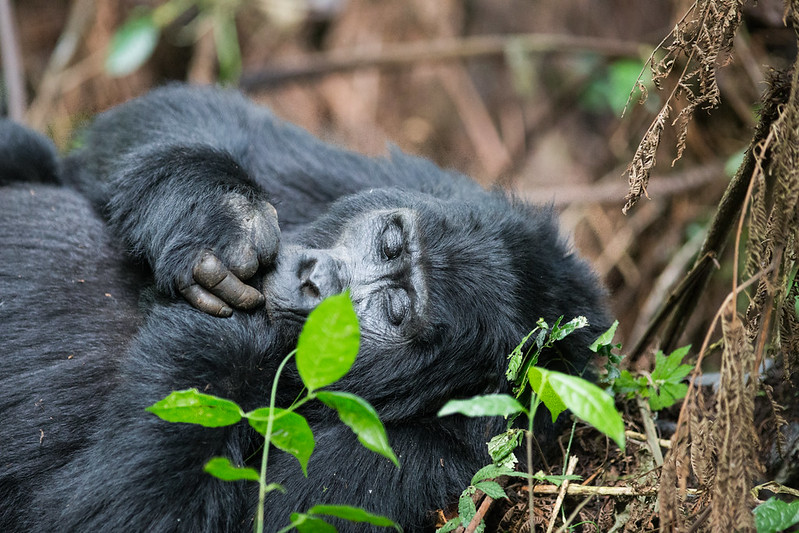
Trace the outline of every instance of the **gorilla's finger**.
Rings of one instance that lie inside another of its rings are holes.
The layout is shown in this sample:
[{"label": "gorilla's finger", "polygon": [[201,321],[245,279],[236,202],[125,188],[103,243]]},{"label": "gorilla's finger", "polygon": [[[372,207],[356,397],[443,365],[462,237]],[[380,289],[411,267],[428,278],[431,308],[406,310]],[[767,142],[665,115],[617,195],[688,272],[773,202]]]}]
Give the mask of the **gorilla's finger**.
[{"label": "gorilla's finger", "polygon": [[198,264],[193,268],[194,279],[203,287],[225,302],[235,307],[245,309],[251,309],[260,305],[264,302],[264,296],[256,289],[244,283],[225,267],[219,259],[212,253],[205,253]]},{"label": "gorilla's finger", "polygon": [[183,297],[194,307],[206,313],[214,316],[226,318],[232,316],[232,309],[223,301],[199,285],[193,284],[187,287],[179,290]]},{"label": "gorilla's finger", "polygon": [[240,252],[230,259],[230,265],[229,270],[237,277],[242,280],[246,280],[252,277],[257,271],[260,265],[257,253],[250,247],[244,247]]}]

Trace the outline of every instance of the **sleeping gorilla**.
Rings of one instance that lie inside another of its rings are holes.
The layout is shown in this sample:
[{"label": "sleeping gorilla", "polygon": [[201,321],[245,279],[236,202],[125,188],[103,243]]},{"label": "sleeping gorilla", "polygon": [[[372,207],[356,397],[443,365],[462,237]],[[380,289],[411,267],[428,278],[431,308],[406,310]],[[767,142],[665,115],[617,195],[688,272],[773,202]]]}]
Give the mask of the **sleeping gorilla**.
[{"label": "sleeping gorilla", "polygon": [[[256,484],[218,481],[201,470],[211,456],[224,455],[237,464],[255,463],[262,438],[242,425],[213,429],[164,422],[143,410],[172,391],[192,387],[233,400],[248,409],[264,405],[276,366],[295,345],[304,317],[322,298],[349,288],[362,329],[361,350],[352,371],[335,387],[361,395],[378,409],[402,468],[360,446],[351,432],[326,408],[309,404],[304,411],[318,441],[305,478],[292,456],[277,451],[269,463],[270,480],[287,488],[267,501],[267,527],[275,529],[287,523],[289,513],[320,503],[348,503],[394,518],[410,532],[429,529],[433,509],[446,507],[489,459],[484,443],[505,424],[502,420],[435,416],[446,400],[509,389],[504,376],[507,355],[539,318],[587,316],[591,325],[565,339],[540,361],[552,368],[581,373],[587,364],[587,346],[606,325],[602,292],[596,279],[560,238],[551,209],[530,207],[423,160],[394,151],[387,158],[367,158],[323,143],[232,92],[173,85],[99,116],[84,138],[82,147],[63,162],[62,179],[72,187],[42,185],[6,186],[0,194],[0,350],[0,408],[4,421],[0,451],[0,530],[248,531],[254,515]],[[295,369],[280,379],[278,405],[289,405],[302,388]],[[11,181],[16,168],[37,165],[19,161],[0,165],[0,183]],[[370,529],[347,523],[345,532]],[[51,147],[41,146],[41,158],[49,158]],[[36,158],[30,147],[17,157]]]}]

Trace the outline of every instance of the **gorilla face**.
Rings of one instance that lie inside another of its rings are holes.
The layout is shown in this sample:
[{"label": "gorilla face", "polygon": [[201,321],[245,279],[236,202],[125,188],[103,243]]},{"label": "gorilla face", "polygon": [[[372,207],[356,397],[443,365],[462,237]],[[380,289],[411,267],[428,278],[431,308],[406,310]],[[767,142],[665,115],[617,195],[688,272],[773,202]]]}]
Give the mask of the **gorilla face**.
[{"label": "gorilla face", "polygon": [[[531,326],[526,315],[520,315],[523,273],[514,270],[508,241],[501,236],[515,223],[528,218],[507,209],[508,221],[499,220],[493,207],[487,214],[480,205],[458,199],[444,200],[422,193],[390,188],[371,190],[338,200],[318,222],[280,249],[274,268],[264,275],[262,290],[267,300],[267,311],[276,326],[284,328],[282,338],[296,339],[304,317],[324,298],[348,289],[361,325],[361,350],[352,371],[337,386],[362,396],[376,406],[384,419],[434,414],[447,398],[494,391],[504,387],[504,358]],[[517,236],[540,229],[518,225]],[[428,386],[419,391],[420,381],[428,382]],[[403,368],[402,379],[398,379],[397,367]]]},{"label": "gorilla face", "polygon": [[411,337],[414,330],[421,329],[426,313],[428,294],[424,272],[424,256],[423,243],[418,231],[417,214],[414,210],[405,208],[365,211],[344,224],[337,238],[329,248],[308,248],[297,245],[287,245],[280,251],[274,270],[268,273],[264,281],[264,295],[274,311],[305,316],[324,298],[348,289],[363,330],[389,338]]}]

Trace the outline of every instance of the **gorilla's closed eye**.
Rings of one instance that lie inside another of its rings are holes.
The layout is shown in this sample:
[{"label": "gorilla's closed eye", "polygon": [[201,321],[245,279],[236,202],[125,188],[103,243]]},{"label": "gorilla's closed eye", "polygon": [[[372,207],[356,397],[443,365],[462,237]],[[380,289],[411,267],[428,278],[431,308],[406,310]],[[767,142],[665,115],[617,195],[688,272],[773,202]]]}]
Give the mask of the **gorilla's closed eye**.
[{"label": "gorilla's closed eye", "polygon": [[380,252],[384,260],[392,260],[400,256],[404,248],[404,236],[401,221],[398,217],[393,217],[387,224],[382,233],[380,241]]},{"label": "gorilla's closed eye", "polygon": [[397,326],[401,325],[410,312],[411,307],[410,298],[405,290],[401,288],[391,288],[386,290],[386,314],[389,321],[392,325]]}]

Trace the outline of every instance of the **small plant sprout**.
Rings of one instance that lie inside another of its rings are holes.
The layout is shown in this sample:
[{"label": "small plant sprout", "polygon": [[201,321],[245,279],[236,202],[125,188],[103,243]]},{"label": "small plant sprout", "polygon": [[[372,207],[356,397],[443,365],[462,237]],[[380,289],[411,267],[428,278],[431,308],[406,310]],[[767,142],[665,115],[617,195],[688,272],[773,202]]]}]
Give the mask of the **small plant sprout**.
[{"label": "small plant sprout", "polygon": [[[610,437],[623,451],[625,446],[624,424],[621,416],[615,407],[613,397],[588,380],[536,366],[541,352],[588,323],[584,317],[578,317],[562,325],[560,316],[551,327],[541,318],[537,323],[536,328],[526,335],[510,355],[507,376],[515,396],[504,394],[489,394],[465,400],[453,400],[444,405],[437,415],[445,416],[457,413],[467,416],[503,416],[509,419],[509,430],[491,439],[488,444],[493,463],[478,472],[459,500],[459,516],[447,522],[439,531],[445,533],[470,522],[476,512],[471,496],[478,488],[493,498],[506,496],[500,486],[489,479],[502,475],[526,477],[530,480],[543,480],[558,484],[567,478],[532,473],[531,451],[534,415],[541,402],[550,410],[553,422],[567,408],[576,416]],[[528,473],[521,473],[511,470],[517,461],[513,452],[520,445],[523,434],[527,434],[528,460]],[[607,344],[612,338],[616,323],[592,345],[595,352],[602,343]],[[511,427],[513,421],[520,413],[528,417],[527,431]],[[520,400],[529,396],[529,406],[523,405]],[[482,531],[482,522],[477,531]]]},{"label": "small plant sprout", "polygon": [[[269,406],[245,412],[235,402],[201,393],[196,389],[177,391],[146,409],[166,421],[197,424],[207,427],[217,427],[233,425],[244,419],[273,446],[296,457],[306,478],[309,460],[315,445],[312,429],[305,418],[296,411],[308,401],[318,400],[336,411],[341,421],[349,427],[365,447],[385,457],[399,468],[399,462],[389,444],[385,429],[374,408],[362,398],[350,393],[322,390],[347,374],[356,359],[360,341],[358,322],[348,292],[325,299],[310,314],[300,334],[297,348],[282,361],[274,377]],[[291,514],[291,524],[281,531],[295,528],[302,533],[336,531],[323,517],[331,517],[401,530],[398,525],[388,518],[370,513],[360,508],[343,505],[316,505],[306,512]],[[270,446],[265,445],[263,452],[260,472],[253,468],[234,465],[225,457],[213,457],[204,467],[206,472],[225,481],[254,481],[259,483],[259,502],[255,524],[257,532],[263,532],[265,517],[264,504],[266,494],[274,490],[284,491],[280,485],[267,482],[267,466]],[[291,357],[296,357],[297,369],[308,393],[288,408],[275,407],[278,378]]]}]

